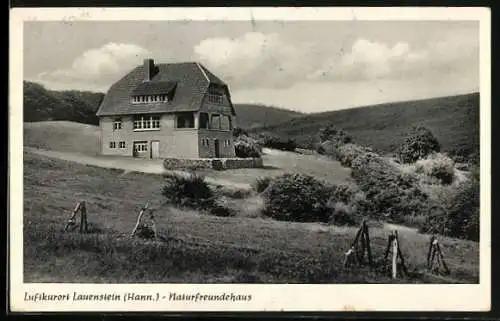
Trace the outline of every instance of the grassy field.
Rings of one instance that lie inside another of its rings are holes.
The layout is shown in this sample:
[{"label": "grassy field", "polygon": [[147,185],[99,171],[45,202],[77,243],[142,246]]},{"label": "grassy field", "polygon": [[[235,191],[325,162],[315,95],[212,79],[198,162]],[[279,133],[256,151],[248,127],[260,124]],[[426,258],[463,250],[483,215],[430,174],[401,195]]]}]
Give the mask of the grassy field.
[{"label": "grassy field", "polygon": [[[237,216],[226,218],[211,216],[205,213],[164,206],[161,194],[162,180],[161,175],[130,173],[57,160],[24,152],[24,268],[25,282],[134,282],[231,283],[393,283],[384,270],[384,264],[378,262],[376,270],[371,271],[366,268],[342,269],[343,256],[354,236],[356,229],[314,224],[279,222],[258,216],[259,198],[254,195],[247,195],[242,199],[228,199],[239,211]],[[440,238],[451,274],[445,278],[423,274],[429,237],[409,230],[401,230],[400,234],[402,250],[411,272],[409,277],[396,281],[408,283],[478,283],[478,264],[479,249],[477,243],[442,237]],[[158,228],[163,240],[157,243],[130,237],[138,211],[149,200],[155,209]],[[76,232],[62,232],[73,207],[81,200],[86,200],[89,222],[93,233],[81,235]],[[377,261],[381,259],[390,230],[383,227],[371,227],[372,250]]]},{"label": "grassy field", "polygon": [[[341,166],[339,162],[333,161],[325,156],[313,155],[301,155],[296,153],[267,150],[263,156],[264,168],[246,169],[238,169],[222,171],[198,171],[212,179],[229,183],[244,184],[251,184],[258,177],[281,175],[286,172],[302,172],[333,183],[345,182],[350,180],[350,169]],[[95,157],[98,144],[99,131],[95,126],[63,121],[49,121],[45,122],[24,123],[24,146],[52,151],[83,154],[90,157]],[[114,162],[118,168],[125,168],[127,164],[127,159],[121,157]]]},{"label": "grassy field", "polygon": [[370,146],[379,151],[386,152],[393,152],[401,143],[404,137],[404,133],[413,125],[421,125],[430,129],[438,139],[444,151],[450,151],[454,149],[464,149],[466,154],[479,151],[479,93],[415,101],[390,103],[372,106],[312,114],[290,120],[282,124],[255,129],[256,132],[267,131],[273,133],[286,134],[292,137],[301,145],[307,145],[315,141],[319,129],[331,123],[349,132],[357,143],[366,146]]}]

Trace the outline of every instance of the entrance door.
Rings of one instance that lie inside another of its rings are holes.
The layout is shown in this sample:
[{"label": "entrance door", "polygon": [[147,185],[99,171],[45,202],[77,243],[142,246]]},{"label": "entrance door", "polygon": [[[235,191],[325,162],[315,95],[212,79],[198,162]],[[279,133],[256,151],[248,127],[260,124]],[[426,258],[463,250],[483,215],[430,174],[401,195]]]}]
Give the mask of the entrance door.
[{"label": "entrance door", "polygon": [[151,157],[152,159],[156,159],[159,158],[159,141],[151,141]]},{"label": "entrance door", "polygon": [[215,139],[214,142],[215,154],[215,158],[220,158],[220,144],[218,139]]},{"label": "entrance door", "polygon": [[148,143],[145,141],[137,141],[133,143],[133,145],[134,157],[145,158],[147,158],[149,154],[148,153]]}]

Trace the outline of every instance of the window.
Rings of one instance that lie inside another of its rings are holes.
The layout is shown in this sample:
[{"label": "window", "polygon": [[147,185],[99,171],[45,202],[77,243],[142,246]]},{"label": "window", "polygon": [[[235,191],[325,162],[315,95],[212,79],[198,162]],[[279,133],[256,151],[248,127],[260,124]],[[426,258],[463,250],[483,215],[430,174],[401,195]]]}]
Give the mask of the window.
[{"label": "window", "polygon": [[116,148],[116,142],[110,142],[109,144],[109,148],[113,149]]},{"label": "window", "polygon": [[200,113],[199,128],[209,129],[209,117],[208,113]]},{"label": "window", "polygon": [[148,150],[148,146],[147,142],[134,142],[134,151],[139,152],[146,152]]},{"label": "window", "polygon": [[194,128],[194,113],[179,113],[177,116],[176,128]]},{"label": "window", "polygon": [[122,121],[119,117],[118,119],[115,119],[113,123],[113,128],[114,130],[121,129],[122,129]]},{"label": "window", "polygon": [[147,95],[145,96],[143,95],[139,96],[132,96],[131,98],[131,102],[135,104],[142,103],[151,103],[162,102],[166,102],[169,100],[168,99],[167,95]]},{"label": "window", "polygon": [[230,116],[225,115],[213,114],[211,120],[211,124],[210,128],[213,129],[227,131],[231,130],[231,120]]},{"label": "window", "polygon": [[126,148],[126,145],[124,141],[120,141],[122,142],[119,142],[119,148]]},{"label": "window", "polygon": [[229,131],[231,128],[230,121],[230,117],[226,115],[221,115],[220,125],[220,129],[225,131]]},{"label": "window", "polygon": [[158,130],[160,127],[160,116],[140,115],[134,117],[134,119],[133,126],[134,130]]},{"label": "window", "polygon": [[222,104],[224,101],[224,96],[222,88],[213,86],[210,86],[208,92],[208,101],[216,104]]},{"label": "window", "polygon": [[211,124],[210,128],[213,129],[220,129],[220,115],[216,114],[213,114],[211,117]]}]

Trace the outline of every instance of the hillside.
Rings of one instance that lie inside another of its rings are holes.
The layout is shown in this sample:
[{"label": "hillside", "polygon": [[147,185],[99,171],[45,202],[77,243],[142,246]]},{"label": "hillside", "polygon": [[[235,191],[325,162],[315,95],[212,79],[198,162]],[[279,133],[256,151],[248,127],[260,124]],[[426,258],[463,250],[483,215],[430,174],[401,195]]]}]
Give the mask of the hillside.
[{"label": "hillside", "polygon": [[[162,194],[163,180],[161,176],[101,168],[53,159],[24,152],[24,213],[23,217],[24,263],[24,282],[138,283],[381,283],[478,283],[479,268],[476,263],[479,253],[478,243],[444,237],[440,238],[451,274],[444,278],[425,273],[429,236],[399,229],[410,276],[393,281],[383,269],[384,264],[372,271],[363,266],[349,271],[342,268],[345,251],[349,248],[356,233],[356,227],[341,227],[311,223],[282,222],[248,215],[251,210],[247,204],[241,205],[244,209],[233,217],[217,217],[202,211],[175,208],[165,203]],[[148,200],[155,209],[156,227],[161,239],[157,242],[129,237],[139,210]],[[62,232],[69,214],[79,200],[86,200],[91,235],[75,232]],[[390,228],[370,226],[370,236],[374,258],[382,260]],[[234,202],[243,200],[227,196]]]},{"label": "hillside", "polygon": [[[89,124],[98,124],[98,119],[95,115],[104,96],[102,93],[78,91],[74,90],[68,91],[61,91],[49,90],[39,84],[34,82],[24,81],[23,85],[24,89],[24,121],[29,122],[60,120],[71,121]],[[249,128],[267,126],[273,126],[303,115],[300,113],[275,107],[255,104],[234,104],[237,116],[238,127]]]},{"label": "hillside", "polygon": [[443,151],[457,153],[465,156],[470,154],[479,152],[479,93],[414,101],[391,103],[335,111],[310,114],[303,117],[293,119],[285,123],[251,130],[255,132],[264,131],[281,135],[285,134],[291,136],[303,147],[310,147],[316,140],[318,130],[330,123],[349,132],[357,143],[370,146],[381,152],[392,152],[402,141],[405,131],[413,125],[422,125],[430,129],[438,139],[441,144]]},{"label": "hillside", "polygon": [[58,120],[64,120],[90,124],[98,124],[98,120],[95,114],[105,94],[99,93],[71,90],[72,91],[58,91],[48,90],[43,86],[33,82],[23,81],[23,91],[24,121],[28,122]]},{"label": "hillside", "polygon": [[247,129],[259,127],[274,126],[291,120],[295,118],[303,116],[305,114],[289,110],[276,107],[254,104],[234,104],[237,117],[237,126],[243,128]]}]

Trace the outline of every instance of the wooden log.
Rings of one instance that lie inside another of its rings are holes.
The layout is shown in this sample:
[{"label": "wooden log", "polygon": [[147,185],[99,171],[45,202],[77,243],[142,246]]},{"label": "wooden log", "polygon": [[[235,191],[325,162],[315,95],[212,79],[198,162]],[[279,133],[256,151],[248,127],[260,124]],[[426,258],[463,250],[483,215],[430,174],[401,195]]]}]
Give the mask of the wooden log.
[{"label": "wooden log", "polygon": [[138,215],[136,223],[134,228],[131,234],[131,236],[134,236],[139,226],[143,216],[145,212],[148,208],[149,206],[149,202],[147,202],[144,207],[143,207]]},{"label": "wooden log", "polygon": [[364,228],[362,226],[362,231],[360,237],[360,244],[358,254],[358,259],[359,265],[364,265],[365,262],[364,261],[366,246],[366,241],[364,232]]},{"label": "wooden log", "polygon": [[357,245],[358,241],[362,231],[362,227],[361,225],[357,232],[354,240],[351,245],[351,247],[353,247]]},{"label": "wooden log", "polygon": [[397,267],[398,249],[398,244],[397,237],[394,237],[392,243],[392,250],[393,254],[392,259],[392,278],[395,279],[397,278]]},{"label": "wooden log", "polygon": [[387,260],[388,256],[390,252],[391,247],[394,235],[393,237],[392,233],[388,238],[388,241],[385,253],[384,254],[384,261]]},{"label": "wooden log", "polygon": [[78,202],[72,213],[72,214],[65,227],[65,232],[69,227],[70,225],[75,223],[74,220],[80,208],[81,204],[81,202]]},{"label": "wooden log", "polygon": [[373,265],[372,257],[371,252],[371,247],[370,243],[369,230],[367,224],[365,224],[365,234],[366,244],[368,259],[369,266],[372,267]]},{"label": "wooden log", "polygon": [[343,263],[344,268],[346,268],[350,266],[352,262],[353,255],[355,255],[354,251],[355,251],[354,247],[351,247],[345,254],[344,265]]},{"label": "wooden log", "polygon": [[444,256],[441,250],[439,243],[436,243],[436,249],[440,258],[443,268],[446,274],[449,274],[450,272],[450,271],[444,259]]},{"label": "wooden log", "polygon": [[152,224],[152,226],[154,234],[154,239],[157,240],[157,236],[156,223],[154,215],[154,212],[152,211],[150,211],[150,217]]},{"label": "wooden log", "polygon": [[79,228],[80,233],[87,232],[87,226],[86,209],[85,202],[83,201],[81,202],[80,211],[80,230]]},{"label": "wooden log", "polygon": [[427,256],[427,268],[430,269],[431,263],[431,256],[433,249],[433,243],[435,239],[435,236],[432,236],[430,240]]},{"label": "wooden log", "polygon": [[398,255],[400,259],[401,263],[402,270],[405,275],[408,275],[408,273],[404,257],[402,253],[401,246],[397,235],[396,233],[396,237],[398,245],[397,250],[398,248]]},{"label": "wooden log", "polygon": [[432,251],[430,261],[431,261],[430,266],[430,270],[431,272],[434,271],[435,267],[435,260],[437,248],[436,246],[437,242],[437,239],[434,239],[432,243]]}]

